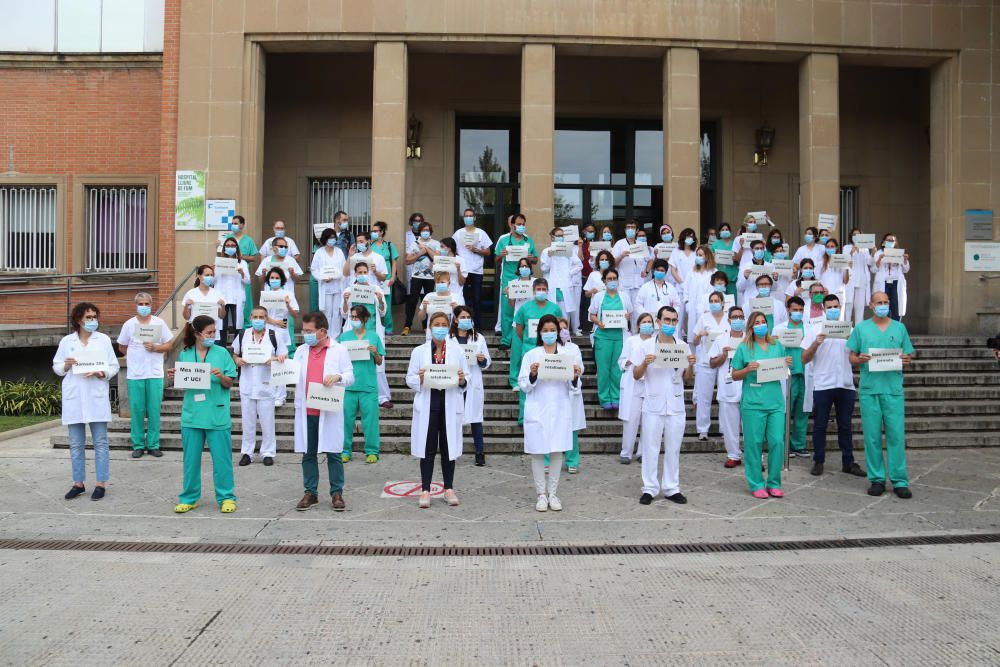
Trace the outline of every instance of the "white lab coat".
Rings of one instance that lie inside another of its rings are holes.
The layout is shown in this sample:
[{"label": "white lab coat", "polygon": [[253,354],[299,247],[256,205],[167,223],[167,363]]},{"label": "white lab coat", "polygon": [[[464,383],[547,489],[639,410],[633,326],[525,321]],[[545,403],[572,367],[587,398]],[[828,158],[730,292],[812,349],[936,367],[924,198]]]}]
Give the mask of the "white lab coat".
[{"label": "white lab coat", "polygon": [[[313,255],[310,267],[311,276],[317,281],[320,295],[325,297],[337,296],[342,292],[345,280],[343,276],[343,270],[346,260],[342,251],[338,248],[334,248],[332,254],[328,253],[326,248],[320,248]],[[321,279],[323,267],[330,265],[336,278],[328,280]]]},{"label": "white lab coat", "polygon": [[634,401],[641,403],[645,390],[645,378],[636,381],[631,367],[628,363],[644,340],[640,335],[629,336],[624,342],[621,353],[618,359],[618,365],[622,372],[620,383],[620,393],[618,419],[622,421],[627,421],[633,418],[632,414]]},{"label": "white lab coat", "polygon": [[[478,333],[475,341],[469,343],[477,345],[477,354],[485,355],[486,365],[483,369],[478,363],[470,364],[466,375],[467,384],[465,392],[464,424],[482,423],[483,419],[483,411],[485,399],[485,394],[483,378],[483,370],[489,368],[492,362],[485,336]],[[454,341],[454,345],[459,345],[458,340],[451,336],[448,341]]]},{"label": "white lab coat", "polygon": [[[428,341],[412,350],[406,377],[406,385],[415,391],[412,414],[411,443],[411,455],[422,459],[425,455],[430,410],[431,390],[421,383],[419,371],[432,365],[433,361],[433,341]],[[455,460],[461,456],[463,447],[464,397],[465,390],[458,386],[445,390],[445,405],[448,449],[449,460]],[[446,346],[445,365],[455,365],[465,373],[467,385],[470,371],[463,352],[455,342]]]},{"label": "white lab coat", "polygon": [[[907,283],[905,275],[910,269],[910,263],[906,260],[903,264],[891,265],[884,262],[875,270],[873,292],[884,291],[887,280],[897,280],[897,294],[899,305],[899,317],[905,316],[907,308]],[[882,256],[883,252],[880,248],[874,255],[873,260],[873,265]]]},{"label": "white lab coat", "polygon": [[580,391],[572,396],[572,427],[573,431],[580,431],[586,429],[586,421],[585,410],[582,387],[583,380],[586,369],[583,361],[581,349],[574,342],[559,343],[559,346],[562,350],[575,356],[577,365],[582,369],[580,380]]},{"label": "white lab coat", "polygon": [[[576,387],[569,381],[538,380],[532,385],[529,377],[532,364],[541,362],[546,353],[544,347],[537,347],[530,350],[524,355],[518,381],[520,391],[525,394],[524,415],[524,451],[528,454],[547,454],[572,450],[574,425],[574,395],[582,393],[578,382]],[[556,344],[556,354],[576,357],[575,351]]]},{"label": "white lab coat", "polygon": [[545,248],[540,255],[541,268],[544,276],[548,282],[549,300],[556,303],[556,290],[562,290],[564,299],[561,305],[565,315],[576,311],[578,300],[574,301],[571,297],[571,286],[572,280],[571,275],[582,273],[582,263],[576,254],[569,257],[553,257],[549,255],[550,248]]},{"label": "white lab coat", "polygon": [[[307,453],[307,422],[306,418],[307,376],[310,347],[303,344],[296,349],[294,358],[301,368],[295,392],[295,411],[294,452]],[[320,411],[319,422],[318,452],[339,454],[343,451],[344,441],[344,416],[342,412]],[[353,366],[346,348],[330,338],[329,348],[324,362],[323,377],[330,375],[340,375],[342,379],[337,384],[346,388],[354,383]]]},{"label": "white lab coat", "polygon": [[[57,376],[63,377],[61,390],[62,394],[62,425],[83,423],[110,422],[112,417],[109,395],[109,380],[119,372],[119,363],[110,338],[106,334],[94,331],[85,347],[76,332],[62,337],[54,357],[52,367]],[[68,357],[78,358],[83,351],[97,349],[106,359],[105,378],[99,378],[73,374],[72,367],[68,372],[64,368],[64,362]]]},{"label": "white lab coat", "polygon": [[852,255],[853,244],[844,245],[843,253],[852,257],[852,264],[850,272],[850,280],[847,287],[848,301],[853,301],[854,288],[863,288],[863,303],[868,304],[871,298],[871,268],[874,263],[873,252],[869,249],[860,249]]}]

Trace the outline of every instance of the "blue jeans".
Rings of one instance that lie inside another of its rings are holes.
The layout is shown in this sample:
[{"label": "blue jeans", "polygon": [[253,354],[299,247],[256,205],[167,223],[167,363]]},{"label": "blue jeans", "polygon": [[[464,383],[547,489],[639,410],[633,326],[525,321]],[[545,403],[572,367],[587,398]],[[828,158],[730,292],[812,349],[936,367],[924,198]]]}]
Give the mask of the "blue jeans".
[{"label": "blue jeans", "polygon": [[899,308],[898,285],[897,281],[885,282],[885,290],[889,299],[890,311],[890,318],[897,321],[900,320]]},{"label": "blue jeans", "polygon": [[483,275],[470,273],[466,277],[463,292],[465,302],[473,311],[473,319],[477,330],[481,328],[481,311],[482,291]]},{"label": "blue jeans", "polygon": [[483,422],[469,424],[476,454],[484,454],[484,433]]},{"label": "blue jeans", "polygon": [[[96,479],[98,483],[108,482],[109,477],[109,457],[108,424],[104,422],[91,422],[90,426],[95,455]],[[71,461],[73,482],[81,484],[86,480],[85,461],[86,423],[76,423],[68,425],[68,431],[70,442]]]},{"label": "blue jeans", "polygon": [[852,432],[852,418],[856,395],[854,390],[839,388],[826,390],[814,390],[814,398],[813,413],[814,417],[813,434],[814,461],[822,463],[825,459],[826,433],[831,407],[835,405],[838,436],[838,444],[841,451],[843,465],[847,466],[854,462]]}]

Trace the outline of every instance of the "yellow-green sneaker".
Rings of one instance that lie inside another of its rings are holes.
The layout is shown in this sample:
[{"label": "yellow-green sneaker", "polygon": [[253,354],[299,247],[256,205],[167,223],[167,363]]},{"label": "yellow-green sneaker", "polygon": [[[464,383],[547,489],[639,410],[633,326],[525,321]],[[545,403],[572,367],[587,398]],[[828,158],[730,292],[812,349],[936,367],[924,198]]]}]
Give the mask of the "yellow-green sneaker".
[{"label": "yellow-green sneaker", "polygon": [[370,454],[366,456],[366,463],[369,464],[373,464],[378,463],[379,459],[378,455],[372,454]]},{"label": "yellow-green sneaker", "polygon": [[235,512],[237,508],[236,501],[231,499],[227,499],[222,502],[220,511],[223,513],[231,513]]},{"label": "yellow-green sneaker", "polygon": [[343,463],[347,463],[351,461],[352,456],[349,454],[342,454],[341,456],[341,460]]},{"label": "yellow-green sneaker", "polygon": [[184,503],[175,504],[174,513],[186,513],[192,510],[197,507],[197,503],[190,503],[192,504]]}]

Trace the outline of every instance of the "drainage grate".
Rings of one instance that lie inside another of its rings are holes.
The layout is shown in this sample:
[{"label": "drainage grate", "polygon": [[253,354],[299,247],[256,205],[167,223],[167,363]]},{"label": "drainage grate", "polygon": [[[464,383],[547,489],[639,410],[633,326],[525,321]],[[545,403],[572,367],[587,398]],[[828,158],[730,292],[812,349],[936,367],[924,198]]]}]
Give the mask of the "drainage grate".
[{"label": "drainage grate", "polygon": [[468,546],[363,546],[185,543],[127,542],[104,541],[0,539],[0,550],[28,550],[138,552],[206,554],[341,556],[420,557],[535,556],[647,555],[787,551],[988,543],[1000,543],[1000,533],[974,533],[967,534],[874,538],[847,538],[828,540],[805,540],[758,542],[707,543],[635,545],[600,545],[578,546],[545,545],[472,547]]}]

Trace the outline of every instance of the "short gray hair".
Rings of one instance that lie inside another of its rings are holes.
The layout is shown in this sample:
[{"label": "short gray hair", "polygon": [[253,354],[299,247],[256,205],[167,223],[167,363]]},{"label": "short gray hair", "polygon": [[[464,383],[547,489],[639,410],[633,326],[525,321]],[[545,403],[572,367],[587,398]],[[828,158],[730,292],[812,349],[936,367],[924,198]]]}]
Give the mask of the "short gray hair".
[{"label": "short gray hair", "polygon": [[140,298],[144,298],[148,299],[152,304],[152,296],[147,292],[138,292],[134,298],[134,302],[138,302]]}]

